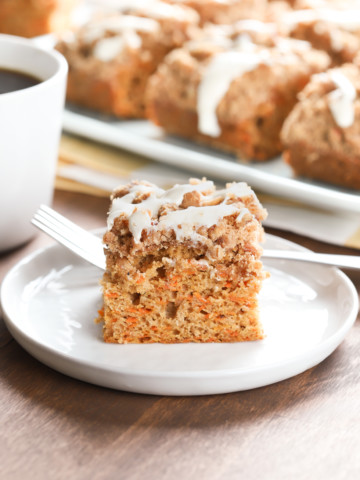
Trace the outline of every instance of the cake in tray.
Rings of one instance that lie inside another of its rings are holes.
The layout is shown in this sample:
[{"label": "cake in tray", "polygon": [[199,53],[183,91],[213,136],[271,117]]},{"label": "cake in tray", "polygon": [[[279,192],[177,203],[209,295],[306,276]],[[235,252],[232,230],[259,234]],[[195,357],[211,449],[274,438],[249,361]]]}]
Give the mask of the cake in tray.
[{"label": "cake in tray", "polygon": [[299,96],[299,102],[294,108],[285,122],[282,132],[282,138],[285,150],[284,158],[297,175],[351,188],[360,189],[360,68],[355,64],[344,64],[341,68],[330,69],[325,73],[313,76],[310,82]]},{"label": "cake in tray", "polygon": [[175,186],[167,191],[147,182],[133,182],[114,191],[108,219],[108,230],[104,236],[107,268],[102,281],[104,305],[98,320],[103,323],[103,333],[105,342],[127,343],[238,342],[263,338],[263,330],[259,319],[258,294],[266,274],[260,260],[262,249],[259,242],[264,238],[261,222],[267,215],[251,189],[244,183],[231,183],[222,190],[216,190],[212,181],[192,179],[189,184]]},{"label": "cake in tray", "polygon": [[15,35],[26,37],[32,37],[45,34],[64,31],[72,26],[72,13],[81,1],[79,0],[0,0],[0,33]]},{"label": "cake in tray", "polygon": [[75,33],[64,37],[56,47],[66,58],[69,64],[69,70],[67,92],[67,100],[72,103],[117,116],[140,118],[144,117],[144,93],[147,81],[167,53],[174,48],[179,47],[191,37],[191,28],[198,26],[199,16],[195,11],[185,6],[173,5],[158,1],[145,8],[133,9],[127,13],[108,13],[94,18]]},{"label": "cake in tray", "polygon": [[148,117],[156,124],[162,127],[166,132],[194,140],[234,153],[242,159],[264,161],[280,153],[282,148],[279,135],[284,120],[297,101],[297,95],[308,82],[312,74],[326,69],[331,61],[325,52],[315,50],[306,42],[283,38],[273,38],[272,47],[253,43],[249,35],[238,35],[230,45],[222,40],[194,41],[170,53],[149,81],[147,91]]},{"label": "cake in tray", "polygon": [[286,34],[294,38],[309,41],[313,47],[327,52],[330,56],[334,66],[353,61],[360,48],[360,6],[359,2],[328,2],[320,1],[311,9],[312,2],[302,2],[297,4],[308,8],[285,13],[278,17],[279,24]]}]

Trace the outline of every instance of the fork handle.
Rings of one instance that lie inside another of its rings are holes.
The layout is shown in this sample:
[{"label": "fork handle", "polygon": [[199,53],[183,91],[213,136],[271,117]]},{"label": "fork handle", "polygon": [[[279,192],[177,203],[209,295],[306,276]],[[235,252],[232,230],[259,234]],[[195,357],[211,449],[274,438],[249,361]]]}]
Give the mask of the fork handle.
[{"label": "fork handle", "polygon": [[331,254],[317,253],[305,251],[272,250],[264,249],[263,258],[285,259],[299,261],[328,265],[352,269],[360,269],[360,256]]}]

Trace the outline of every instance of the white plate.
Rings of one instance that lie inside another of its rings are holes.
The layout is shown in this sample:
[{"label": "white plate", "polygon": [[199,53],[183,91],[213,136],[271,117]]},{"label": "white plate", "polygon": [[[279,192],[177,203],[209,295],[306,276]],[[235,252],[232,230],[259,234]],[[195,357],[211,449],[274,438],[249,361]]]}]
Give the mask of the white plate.
[{"label": "white plate", "polygon": [[[14,338],[32,355],[52,368],[70,376],[92,383],[116,389],[143,393],[173,395],[194,395],[223,393],[261,387],[296,375],[317,364],[333,352],[355,321],[358,309],[358,297],[354,286],[344,274],[335,268],[285,261],[267,261],[266,265],[271,273],[270,279],[266,280],[260,298],[261,317],[267,337],[261,341],[230,344],[123,345],[105,344],[102,339],[101,326],[93,323],[101,304],[101,296],[98,284],[99,270],[85,263],[60,246],[55,245],[36,252],[23,260],[8,273],[2,284],[1,300],[6,323]],[[268,248],[302,248],[280,238],[268,236],[266,242]]]},{"label": "white plate", "polygon": [[68,107],[64,113],[63,122],[64,129],[68,132],[128,150],[167,164],[186,169],[209,178],[225,180],[245,181],[255,188],[264,192],[284,197],[329,210],[355,212],[360,213],[360,191],[341,188],[309,180],[293,178],[290,167],[285,164],[280,157],[266,162],[258,162],[248,163],[237,161],[235,157],[222,152],[171,136],[166,136],[161,129],[144,120],[118,120],[113,117],[95,114],[87,110],[78,108]]}]

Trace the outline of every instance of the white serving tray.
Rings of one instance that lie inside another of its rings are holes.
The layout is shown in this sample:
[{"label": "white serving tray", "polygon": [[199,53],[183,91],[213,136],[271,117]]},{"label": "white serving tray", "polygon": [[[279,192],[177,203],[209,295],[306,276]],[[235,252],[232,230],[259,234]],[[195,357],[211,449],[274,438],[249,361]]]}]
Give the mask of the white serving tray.
[{"label": "white serving tray", "polygon": [[79,108],[68,107],[64,112],[63,127],[67,132],[143,155],[159,162],[189,170],[199,176],[226,181],[245,181],[253,188],[266,193],[301,202],[305,204],[333,211],[344,211],[356,213],[360,213],[360,191],[353,190],[332,186],[318,182],[294,178],[290,169],[279,156],[267,162],[253,162],[249,163],[238,161],[234,156],[165,134],[161,129],[145,120],[120,120],[113,117],[98,114]]}]

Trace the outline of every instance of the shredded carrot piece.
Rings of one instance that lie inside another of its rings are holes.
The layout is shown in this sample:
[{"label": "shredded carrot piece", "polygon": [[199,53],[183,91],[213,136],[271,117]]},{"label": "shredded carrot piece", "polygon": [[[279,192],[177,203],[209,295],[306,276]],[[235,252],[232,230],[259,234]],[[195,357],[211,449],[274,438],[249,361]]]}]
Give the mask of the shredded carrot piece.
[{"label": "shredded carrot piece", "polygon": [[106,294],[105,292],[105,297],[110,298],[118,298],[118,294],[115,292],[107,292]]},{"label": "shredded carrot piece", "polygon": [[245,299],[244,297],[240,297],[235,295],[230,294],[229,297],[230,300],[237,303],[244,303]]},{"label": "shredded carrot piece", "polygon": [[193,295],[195,297],[200,301],[204,303],[211,303],[211,299],[210,301],[209,297],[206,298],[202,296],[197,292],[194,292]]},{"label": "shredded carrot piece", "polygon": [[186,295],[186,296],[181,298],[181,300],[186,300],[191,303],[192,302],[195,300],[192,295]]},{"label": "shredded carrot piece", "polygon": [[229,288],[233,285],[232,284],[231,282],[226,282],[225,287]]},{"label": "shredded carrot piece", "polygon": [[104,316],[104,309],[100,309],[99,311],[98,309],[98,313],[100,316]]},{"label": "shredded carrot piece", "polygon": [[184,273],[187,275],[192,275],[196,274],[196,271],[192,269],[188,269],[184,270]]},{"label": "shredded carrot piece", "polygon": [[177,282],[177,281],[182,279],[182,276],[180,275],[175,275],[171,277],[171,283]]},{"label": "shredded carrot piece", "polygon": [[130,324],[136,324],[138,321],[138,319],[134,317],[129,317],[125,319],[126,322]]},{"label": "shredded carrot piece", "polygon": [[145,279],[145,276],[142,275],[137,279],[136,284],[140,284],[144,283]]},{"label": "shredded carrot piece", "polygon": [[231,337],[235,337],[238,336],[238,332],[230,329],[226,329],[226,331]]},{"label": "shredded carrot piece", "polygon": [[134,313],[142,315],[146,314],[151,312],[152,310],[144,308],[128,307],[127,310],[128,311],[131,313]]},{"label": "shredded carrot piece", "polygon": [[137,309],[134,307],[128,307],[127,310],[128,311],[132,313],[137,313]]}]

